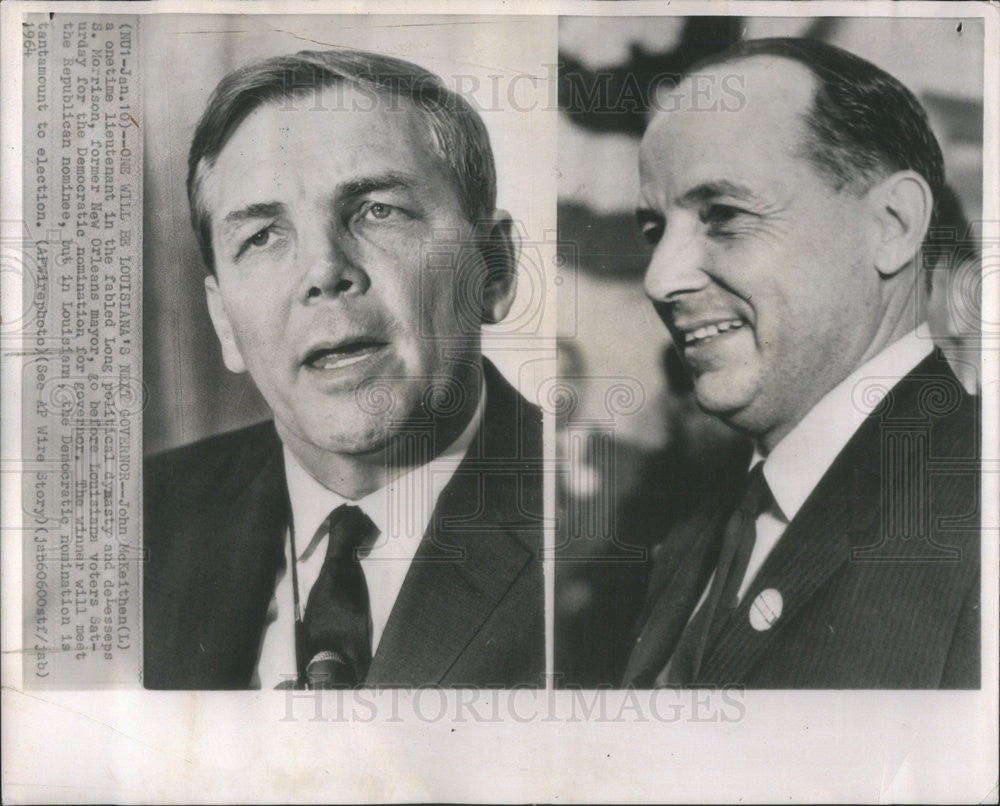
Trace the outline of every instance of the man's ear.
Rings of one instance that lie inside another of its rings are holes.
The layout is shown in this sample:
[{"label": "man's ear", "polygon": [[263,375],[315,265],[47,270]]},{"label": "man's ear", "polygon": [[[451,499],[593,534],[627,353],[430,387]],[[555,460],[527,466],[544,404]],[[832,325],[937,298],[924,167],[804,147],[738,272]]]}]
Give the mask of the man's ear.
[{"label": "man's ear", "polygon": [[205,278],[206,300],[211,319],[222,349],[224,363],[229,370],[238,374],[245,373],[247,369],[235,337],[216,277],[210,274]]},{"label": "man's ear", "polygon": [[866,196],[875,220],[873,257],[875,267],[883,277],[893,276],[913,260],[922,244],[929,226],[933,205],[933,196],[927,181],[919,174],[911,170],[904,170],[893,174],[871,189]]},{"label": "man's ear", "polygon": [[500,322],[507,316],[513,304],[517,289],[517,261],[520,245],[515,241],[511,217],[506,211],[497,210],[490,222],[484,222],[478,238],[479,248],[483,258],[486,270],[486,278],[483,284],[482,299],[483,310],[482,315],[484,324],[494,324]]}]

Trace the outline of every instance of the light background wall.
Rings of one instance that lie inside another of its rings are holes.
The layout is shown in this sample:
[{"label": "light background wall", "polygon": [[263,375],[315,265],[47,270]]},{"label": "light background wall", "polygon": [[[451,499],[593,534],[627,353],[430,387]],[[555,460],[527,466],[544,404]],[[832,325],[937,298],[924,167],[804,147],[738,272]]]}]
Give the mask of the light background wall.
[{"label": "light background wall", "polygon": [[550,292],[555,220],[555,102],[551,99],[557,38],[555,18],[350,16],[150,15],[142,19],[144,114],[139,122],[144,134],[144,380],[149,398],[144,414],[144,451],[149,453],[264,419],[269,412],[247,376],[234,376],[226,370],[205,308],[202,266],[190,225],[185,187],[187,154],[193,130],[215,85],[231,69],[268,56],[335,46],[377,51],[416,63],[439,74],[450,88],[459,90],[479,109],[490,134],[497,162],[499,205],[513,215],[525,245],[517,299],[508,322],[487,332],[485,350],[507,376],[531,397],[552,354],[555,315]]}]

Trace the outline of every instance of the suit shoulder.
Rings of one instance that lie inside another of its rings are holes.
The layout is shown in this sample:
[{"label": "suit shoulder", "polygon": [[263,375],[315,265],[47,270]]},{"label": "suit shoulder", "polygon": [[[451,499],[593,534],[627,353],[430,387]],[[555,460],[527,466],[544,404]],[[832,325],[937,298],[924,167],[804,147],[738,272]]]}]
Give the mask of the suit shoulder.
[{"label": "suit shoulder", "polygon": [[937,457],[978,459],[978,429],[980,414],[980,400],[966,391],[939,350],[935,350],[894,387],[884,403],[873,412],[873,416],[883,428],[890,427],[895,431],[901,426],[913,426],[914,432],[924,428],[931,442],[930,451]]},{"label": "suit shoulder", "polygon": [[540,457],[542,450],[542,432],[543,420],[541,408],[528,401],[499,371],[490,361],[484,359],[484,370],[487,389],[486,408],[484,413],[485,427],[493,455],[504,455],[513,448],[520,448],[519,454],[528,457]]},{"label": "suit shoulder", "polygon": [[492,362],[484,358],[483,371],[487,387],[488,401],[491,397],[499,406],[509,409],[518,409],[533,419],[537,418],[540,424],[542,413],[539,407],[529,402],[507,379]]},{"label": "suit shoulder", "polygon": [[276,445],[280,443],[272,421],[264,421],[247,427],[201,439],[191,443],[150,455],[146,460],[146,468],[155,472],[183,470],[196,472],[221,461],[253,462],[255,458],[263,459],[270,455]]},{"label": "suit shoulder", "polygon": [[183,503],[207,496],[217,499],[227,496],[227,491],[242,489],[280,449],[280,440],[271,421],[265,421],[254,425],[204,439],[146,457],[144,465],[144,483],[148,503],[166,500],[172,500]]}]

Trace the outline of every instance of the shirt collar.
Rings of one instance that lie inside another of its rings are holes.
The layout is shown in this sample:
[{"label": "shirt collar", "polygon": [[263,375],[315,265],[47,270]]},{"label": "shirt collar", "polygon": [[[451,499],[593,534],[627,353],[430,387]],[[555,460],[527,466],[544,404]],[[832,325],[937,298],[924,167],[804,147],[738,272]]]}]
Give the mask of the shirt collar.
[{"label": "shirt collar", "polygon": [[819,401],[806,415],[766,456],[756,446],[750,463],[751,468],[759,461],[765,461],[763,472],[775,502],[786,522],[791,521],[854,433],[895,384],[906,375],[929,354],[933,346],[926,323],[894,342],[853,372]]},{"label": "shirt collar", "polygon": [[322,485],[301,466],[287,446],[283,447],[286,481],[292,512],[292,523],[297,537],[296,549],[300,561],[308,558],[326,535],[320,528],[333,509],[345,503],[358,506],[373,522],[380,534],[379,545],[390,539],[393,545],[402,548],[410,558],[426,530],[438,498],[464,458],[482,421],[487,389],[484,381],[476,409],[462,433],[441,453],[429,463],[413,468],[381,488],[356,501],[348,499]]}]

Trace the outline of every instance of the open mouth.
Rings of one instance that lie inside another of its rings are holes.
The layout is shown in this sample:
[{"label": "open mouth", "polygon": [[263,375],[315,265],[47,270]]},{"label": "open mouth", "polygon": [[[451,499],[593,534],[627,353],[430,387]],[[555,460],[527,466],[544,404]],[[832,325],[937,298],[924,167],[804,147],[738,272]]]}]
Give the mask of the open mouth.
[{"label": "open mouth", "polygon": [[385,342],[361,339],[342,343],[332,346],[320,346],[310,351],[306,356],[303,362],[305,366],[318,370],[330,370],[343,368],[360,362],[378,352],[386,346]]},{"label": "open mouth", "polygon": [[681,330],[684,347],[707,342],[720,336],[743,327],[744,323],[741,319],[729,319],[702,325],[690,330]]}]

